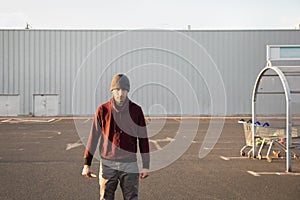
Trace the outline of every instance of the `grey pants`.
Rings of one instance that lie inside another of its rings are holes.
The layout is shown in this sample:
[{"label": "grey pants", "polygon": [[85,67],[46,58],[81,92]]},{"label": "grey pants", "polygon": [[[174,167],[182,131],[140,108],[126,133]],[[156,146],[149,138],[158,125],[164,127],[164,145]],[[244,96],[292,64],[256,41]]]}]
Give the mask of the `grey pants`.
[{"label": "grey pants", "polygon": [[138,192],[139,176],[138,167],[136,162],[132,163],[124,163],[112,161],[102,160],[100,163],[99,177],[100,193],[100,200],[114,200],[115,192],[120,181],[120,186],[122,191],[124,200],[138,200]]}]

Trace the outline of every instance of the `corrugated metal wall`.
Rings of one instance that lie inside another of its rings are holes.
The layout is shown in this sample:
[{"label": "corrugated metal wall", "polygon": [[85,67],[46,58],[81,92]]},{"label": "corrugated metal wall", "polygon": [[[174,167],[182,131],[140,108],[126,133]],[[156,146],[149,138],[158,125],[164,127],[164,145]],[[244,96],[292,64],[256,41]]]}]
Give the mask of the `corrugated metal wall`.
[{"label": "corrugated metal wall", "polygon": [[[128,31],[106,30],[0,30],[0,95],[4,96],[15,95],[19,96],[19,111],[16,115],[29,115],[35,113],[35,96],[44,95],[54,95],[58,97],[58,115],[92,115],[99,104],[108,100],[111,96],[109,89],[110,82],[113,75],[120,72],[128,74],[131,82],[130,98],[142,106],[145,114],[156,115],[245,115],[251,114],[251,95],[254,82],[259,72],[266,65],[266,45],[274,44],[279,45],[300,44],[300,30],[283,30],[185,31],[155,30],[136,30]],[[283,113],[281,109],[277,106],[284,101],[274,101],[263,107],[265,112],[269,111],[273,114]]]}]

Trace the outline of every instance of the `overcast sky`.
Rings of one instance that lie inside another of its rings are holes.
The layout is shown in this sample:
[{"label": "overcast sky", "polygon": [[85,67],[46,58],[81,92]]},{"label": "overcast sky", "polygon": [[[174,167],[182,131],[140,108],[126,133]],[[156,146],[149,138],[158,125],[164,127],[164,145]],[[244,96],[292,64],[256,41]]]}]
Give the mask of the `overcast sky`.
[{"label": "overcast sky", "polygon": [[188,24],[193,29],[292,29],[298,24],[300,24],[300,0],[176,0],[72,0],[0,0],[0,28],[5,29],[17,28],[23,30],[28,22],[32,29],[143,29],[148,28],[171,29],[187,29]]}]

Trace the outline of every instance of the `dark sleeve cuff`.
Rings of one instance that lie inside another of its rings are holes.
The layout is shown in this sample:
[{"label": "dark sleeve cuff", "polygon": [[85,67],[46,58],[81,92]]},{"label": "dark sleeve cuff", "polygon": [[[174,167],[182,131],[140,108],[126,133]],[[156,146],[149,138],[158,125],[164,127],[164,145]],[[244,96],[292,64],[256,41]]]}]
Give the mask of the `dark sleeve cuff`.
[{"label": "dark sleeve cuff", "polygon": [[84,165],[86,165],[91,166],[92,160],[93,159],[84,158]]},{"label": "dark sleeve cuff", "polygon": [[145,169],[149,169],[150,167],[150,163],[148,162],[143,162],[143,168]]}]

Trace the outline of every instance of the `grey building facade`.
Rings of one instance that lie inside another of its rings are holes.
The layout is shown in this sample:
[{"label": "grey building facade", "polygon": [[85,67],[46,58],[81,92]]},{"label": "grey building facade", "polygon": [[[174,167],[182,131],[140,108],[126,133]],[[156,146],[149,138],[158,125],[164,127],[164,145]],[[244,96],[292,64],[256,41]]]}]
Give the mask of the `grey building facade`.
[{"label": "grey building facade", "polygon": [[[126,73],[131,80],[131,89],[129,95],[131,99],[141,105],[146,115],[171,116],[224,116],[251,115],[251,99],[253,86],[259,72],[266,64],[266,45],[289,45],[300,44],[300,30],[183,30],[179,31],[163,30],[0,30],[0,116],[86,116],[93,115],[98,105],[108,100],[111,96],[109,89],[111,79],[115,73]],[[262,113],[279,114],[284,113],[284,99],[266,99],[260,110]]]}]

